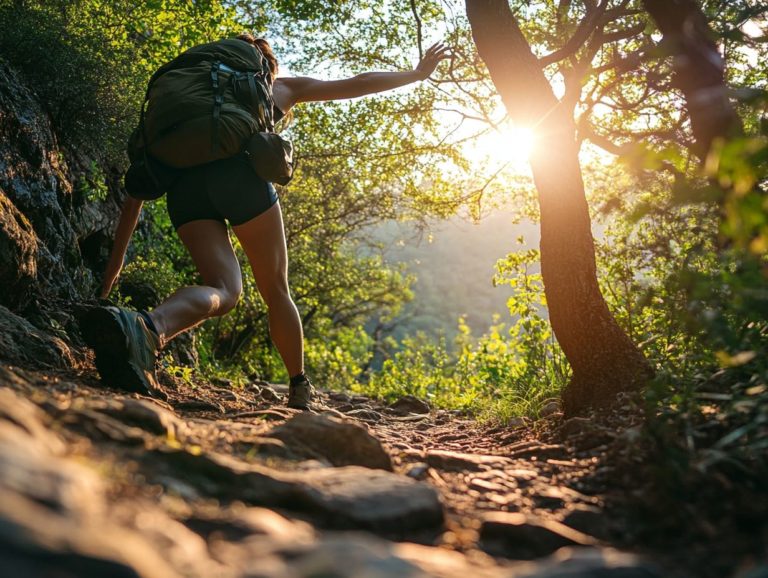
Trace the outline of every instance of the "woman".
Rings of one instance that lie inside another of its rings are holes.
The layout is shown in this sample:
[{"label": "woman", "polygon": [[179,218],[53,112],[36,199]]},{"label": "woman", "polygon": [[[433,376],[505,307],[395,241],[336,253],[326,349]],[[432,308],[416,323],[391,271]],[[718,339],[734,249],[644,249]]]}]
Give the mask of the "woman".
[{"label": "woman", "polygon": [[[102,307],[92,310],[83,324],[84,337],[95,350],[97,367],[106,384],[156,395],[163,395],[156,382],[154,367],[157,352],[173,337],[211,317],[224,315],[235,306],[242,292],[241,272],[228,235],[227,221],[240,242],[249,260],[258,289],[268,308],[270,337],[276,346],[290,377],[288,407],[309,410],[313,389],[303,367],[303,333],[299,314],[290,294],[287,277],[287,253],[281,210],[274,187],[257,176],[244,156],[238,156],[187,169],[168,192],[167,204],[171,220],[200,274],[202,285],[181,288],[150,312],[137,312],[115,307]],[[277,78],[278,63],[269,45],[265,40],[246,34],[237,37],[258,47],[268,60],[273,83],[273,94],[276,119],[282,118],[298,103],[352,98],[388,90],[428,78],[441,60],[448,57],[448,47],[438,43],[429,48],[415,69],[401,72],[368,72],[344,80],[324,81],[306,77]],[[143,202],[127,196],[117,227],[115,241],[101,290],[102,299],[109,294],[121,271],[128,243],[139,218]]]}]

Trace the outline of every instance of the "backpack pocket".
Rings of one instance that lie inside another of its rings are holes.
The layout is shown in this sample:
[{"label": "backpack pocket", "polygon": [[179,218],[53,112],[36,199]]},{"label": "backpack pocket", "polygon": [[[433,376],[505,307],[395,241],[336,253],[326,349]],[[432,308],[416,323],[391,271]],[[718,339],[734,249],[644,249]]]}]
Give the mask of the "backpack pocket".
[{"label": "backpack pocket", "polygon": [[264,181],[285,185],[292,179],[294,168],[292,142],[275,133],[265,132],[256,132],[248,140],[245,151],[254,170]]}]

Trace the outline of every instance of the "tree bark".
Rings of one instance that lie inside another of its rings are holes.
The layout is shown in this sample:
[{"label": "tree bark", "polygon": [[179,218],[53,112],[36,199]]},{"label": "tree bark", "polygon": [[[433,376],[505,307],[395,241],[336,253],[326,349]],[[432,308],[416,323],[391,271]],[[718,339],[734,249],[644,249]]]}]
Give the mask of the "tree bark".
[{"label": "tree bark", "polygon": [[530,159],[541,210],[541,266],[550,320],[556,337],[572,368],[573,376],[563,393],[565,415],[581,415],[588,407],[611,404],[618,392],[638,390],[644,386],[652,375],[650,366],[642,354],[616,322],[600,292],[597,280],[594,244],[578,154],[579,150],[572,110],[568,110],[556,97],[509,7],[507,0],[466,0],[467,13],[475,43],[510,116],[516,123],[533,127],[536,135],[536,145]]},{"label": "tree bark", "polygon": [[715,139],[739,137],[743,134],[742,124],[729,98],[724,76],[725,64],[719,52],[705,15],[695,0],[643,0],[643,5],[656,23],[663,35],[663,42],[673,56],[673,66],[675,73],[675,85],[683,94],[689,114],[695,142],[694,151],[701,159],[705,159]]}]

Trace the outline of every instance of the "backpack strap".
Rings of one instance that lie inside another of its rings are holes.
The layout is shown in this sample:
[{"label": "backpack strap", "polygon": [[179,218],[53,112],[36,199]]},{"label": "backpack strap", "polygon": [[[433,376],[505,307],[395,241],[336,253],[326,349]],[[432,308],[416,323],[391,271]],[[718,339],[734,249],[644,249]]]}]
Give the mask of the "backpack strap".
[{"label": "backpack strap", "polygon": [[217,154],[220,148],[219,128],[220,124],[221,109],[224,101],[224,94],[226,87],[219,79],[219,72],[221,68],[221,62],[217,60],[213,64],[211,68],[211,78],[214,97],[214,102],[212,122],[212,153]]}]

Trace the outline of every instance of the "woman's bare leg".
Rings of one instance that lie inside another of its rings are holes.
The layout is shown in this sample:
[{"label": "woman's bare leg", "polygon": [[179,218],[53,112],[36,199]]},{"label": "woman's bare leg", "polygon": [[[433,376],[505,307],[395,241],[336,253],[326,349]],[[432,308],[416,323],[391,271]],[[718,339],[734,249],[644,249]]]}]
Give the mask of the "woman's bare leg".
[{"label": "woman's bare leg", "polygon": [[287,276],[287,251],[280,205],[277,203],[264,213],[243,224],[232,227],[249,260],[258,289],[268,308],[270,336],[278,350],[290,376],[295,376],[303,372],[303,334],[300,316],[290,295]]},{"label": "woman's bare leg", "polygon": [[188,250],[200,274],[203,285],[184,287],[178,290],[156,308],[152,310],[149,314],[163,342],[211,317],[225,314],[235,306],[242,291],[242,279],[239,264],[233,250],[226,225],[217,220],[196,220],[182,225],[177,231],[181,240]]}]

